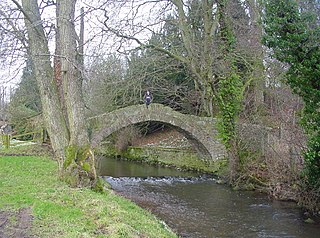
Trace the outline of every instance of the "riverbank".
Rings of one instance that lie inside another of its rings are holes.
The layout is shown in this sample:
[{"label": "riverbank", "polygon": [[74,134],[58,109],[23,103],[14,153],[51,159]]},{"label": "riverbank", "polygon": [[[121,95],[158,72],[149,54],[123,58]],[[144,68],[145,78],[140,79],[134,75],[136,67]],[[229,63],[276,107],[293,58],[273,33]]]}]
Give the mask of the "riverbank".
[{"label": "riverbank", "polygon": [[[303,175],[303,159],[296,149],[291,151],[291,147],[276,136],[270,133],[268,144],[261,148],[262,141],[242,141],[243,145],[237,170],[237,175],[231,185],[234,190],[257,190],[269,195],[271,199],[287,201],[294,201],[301,207],[307,210],[311,217],[315,216],[317,221],[320,214],[320,209],[319,190],[313,190],[306,184]],[[173,167],[179,170],[192,171],[217,175],[226,181],[230,172],[227,159],[217,161],[203,160],[198,157],[197,153],[185,137],[173,129],[166,128],[142,137],[134,137],[134,140],[128,141],[122,138],[128,138],[129,133],[121,135],[122,137],[117,135],[106,141],[96,152],[103,155],[151,164]],[[245,138],[255,138],[251,135],[241,135]],[[248,133],[245,129],[241,134]]]},{"label": "riverbank", "polygon": [[57,178],[57,167],[56,163],[47,157],[31,156],[0,156],[0,237],[34,238],[35,237],[64,237],[68,238],[79,237],[177,237],[164,223],[156,219],[153,215],[137,206],[133,203],[117,195],[112,191],[108,190],[103,194],[99,194],[87,189],[71,188]]}]

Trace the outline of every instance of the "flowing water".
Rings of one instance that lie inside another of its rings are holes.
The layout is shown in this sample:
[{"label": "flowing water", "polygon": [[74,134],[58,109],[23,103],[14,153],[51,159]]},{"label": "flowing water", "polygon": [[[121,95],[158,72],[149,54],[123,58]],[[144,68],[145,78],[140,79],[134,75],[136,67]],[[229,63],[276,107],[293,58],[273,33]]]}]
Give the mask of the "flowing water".
[{"label": "flowing water", "polygon": [[178,171],[173,169],[153,166],[125,161],[104,158],[99,160],[98,167],[99,174],[109,182],[114,190],[152,212],[167,224],[182,237],[198,238],[207,237],[234,237],[293,238],[320,238],[320,224],[305,224],[303,213],[294,203],[288,202],[270,201],[265,195],[254,192],[234,191],[225,185],[218,184],[216,179],[197,174]]}]

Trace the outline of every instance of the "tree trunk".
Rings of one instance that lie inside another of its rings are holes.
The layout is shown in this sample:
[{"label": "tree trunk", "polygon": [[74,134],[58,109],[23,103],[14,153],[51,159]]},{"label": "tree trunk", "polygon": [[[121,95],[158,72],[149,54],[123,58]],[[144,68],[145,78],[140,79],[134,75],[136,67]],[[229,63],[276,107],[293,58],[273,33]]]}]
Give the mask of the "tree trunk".
[{"label": "tree trunk", "polygon": [[[61,75],[54,75],[54,71],[50,61],[50,54],[47,41],[42,24],[37,0],[22,0],[22,9],[25,16],[25,22],[27,29],[30,52],[34,67],[36,79],[39,87],[45,124],[49,134],[55,156],[59,162],[59,167],[62,177],[73,186],[84,186],[95,187],[97,180],[95,169],[94,156],[89,145],[89,138],[84,115],[84,104],[82,94],[82,90],[81,69],[77,61],[77,52],[76,35],[74,25],[74,12],[76,0],[57,0],[57,16],[59,43],[60,50],[55,51],[61,53],[60,59],[61,65]],[[61,78],[63,93],[63,97],[58,96],[60,95],[55,78]],[[65,113],[61,105],[65,105],[66,111]]]},{"label": "tree trunk", "polygon": [[82,94],[82,83],[81,72],[82,68],[77,59],[77,47],[76,36],[74,28],[74,12],[76,0],[58,0],[59,6],[59,17],[57,21],[59,31],[60,40],[59,40],[61,48],[61,75],[67,111],[70,134],[70,144],[76,144],[80,146],[89,144],[89,139],[84,116],[84,104]]},{"label": "tree trunk", "polygon": [[[57,0],[58,8],[57,7],[59,17],[57,21],[60,36],[59,40],[61,48],[61,76],[63,87],[65,104],[67,111],[70,139],[67,151],[67,159],[64,167],[66,175],[70,177],[73,181],[82,186],[91,186],[95,183],[96,177],[94,157],[89,145],[89,137],[86,123],[84,115],[84,104],[82,92],[82,79],[81,75],[82,71],[82,66],[81,61],[79,61],[74,20],[74,13],[76,0]],[[77,179],[73,178],[78,175]]]},{"label": "tree trunk", "polygon": [[22,0],[22,4],[25,16],[25,24],[27,28],[29,47],[29,51],[33,62],[36,80],[39,87],[40,94],[43,111],[43,117],[47,131],[48,131],[54,152],[57,159],[60,162],[64,160],[64,149],[68,144],[69,139],[67,125],[61,109],[56,83],[54,82],[53,69],[51,65],[49,49],[48,48],[48,43],[42,25],[40,24],[41,20],[39,9],[37,4],[37,0]]}]

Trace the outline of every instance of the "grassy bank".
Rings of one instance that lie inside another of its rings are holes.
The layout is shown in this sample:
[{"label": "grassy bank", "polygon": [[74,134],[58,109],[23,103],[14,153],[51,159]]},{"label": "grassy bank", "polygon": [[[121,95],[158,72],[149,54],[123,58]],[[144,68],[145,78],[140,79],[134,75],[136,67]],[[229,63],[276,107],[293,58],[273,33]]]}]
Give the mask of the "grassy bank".
[{"label": "grassy bank", "polygon": [[73,189],[57,179],[57,166],[55,162],[50,160],[46,157],[26,156],[0,156],[0,215],[5,213],[11,215],[8,222],[4,222],[0,228],[0,233],[12,237],[4,232],[12,232],[12,229],[6,229],[6,227],[13,223],[16,218],[14,216],[20,209],[27,209],[32,217],[31,226],[26,228],[29,234],[24,237],[64,237],[68,238],[77,237],[155,237],[177,237],[163,223],[157,220],[154,216],[127,200],[114,194],[111,190],[105,194],[99,194],[87,189]]}]

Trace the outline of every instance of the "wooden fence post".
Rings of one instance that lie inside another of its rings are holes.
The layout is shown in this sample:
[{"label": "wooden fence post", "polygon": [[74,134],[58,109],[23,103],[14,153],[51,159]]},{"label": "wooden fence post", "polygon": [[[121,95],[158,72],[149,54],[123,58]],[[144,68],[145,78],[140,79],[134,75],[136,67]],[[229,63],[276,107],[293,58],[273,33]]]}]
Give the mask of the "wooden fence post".
[{"label": "wooden fence post", "polygon": [[2,143],[7,150],[10,146],[10,135],[8,134],[3,134],[2,137]]}]

